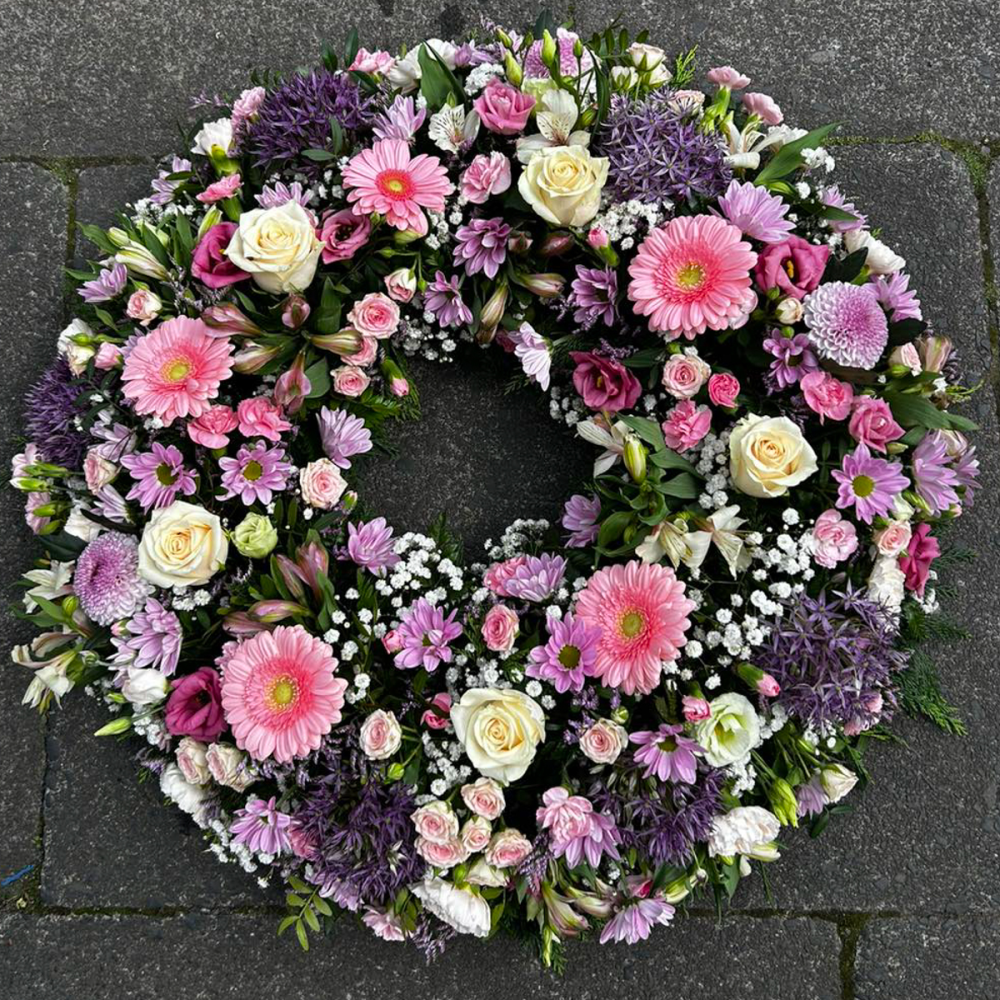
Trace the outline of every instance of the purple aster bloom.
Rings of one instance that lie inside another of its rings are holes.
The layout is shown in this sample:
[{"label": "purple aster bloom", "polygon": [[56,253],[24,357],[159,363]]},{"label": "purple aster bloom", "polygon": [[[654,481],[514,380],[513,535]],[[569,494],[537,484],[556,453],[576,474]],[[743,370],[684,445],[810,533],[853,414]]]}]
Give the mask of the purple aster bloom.
[{"label": "purple aster bloom", "polygon": [[968,447],[964,453],[958,458],[953,467],[958,480],[958,485],[965,488],[963,503],[965,507],[972,508],[974,501],[974,495],[979,486],[978,480],[980,469],[975,447]]},{"label": "purple aster bloom", "polygon": [[876,277],[872,283],[872,287],[879,302],[885,311],[889,312],[891,322],[896,323],[909,319],[923,320],[921,304],[914,291],[909,289],[910,275],[899,272],[888,275]]},{"label": "purple aster bloom", "polygon": [[467,275],[473,275],[482,271],[489,278],[493,279],[506,258],[507,242],[511,229],[501,218],[485,219],[473,218],[468,225],[458,227],[456,234],[457,242],[454,252],[454,262],[456,266],[462,265]]},{"label": "purple aster bloom", "polygon": [[398,95],[390,106],[376,117],[373,126],[373,132],[378,139],[395,139],[412,144],[416,134],[425,120],[427,112],[425,108],[415,109],[414,98]]},{"label": "purple aster bloom", "polygon": [[860,286],[844,282],[836,281],[821,285],[802,300],[805,310],[804,321],[810,332],[809,338],[820,357],[848,367],[871,369],[877,365],[888,342],[888,321],[873,287],[869,285]]},{"label": "purple aster bloom", "polygon": [[571,285],[570,303],[575,307],[574,321],[588,330],[599,320],[608,326],[613,326],[617,318],[616,300],[618,292],[617,272],[611,268],[588,268],[576,266],[576,275]]},{"label": "purple aster bloom", "polygon": [[564,528],[571,533],[566,543],[568,547],[581,548],[589,546],[597,537],[599,529],[597,522],[601,508],[601,500],[596,496],[588,497],[575,493],[565,504],[561,523]]},{"label": "purple aster bloom", "polygon": [[184,467],[184,457],[175,445],[165,446],[155,442],[151,446],[152,451],[127,455],[120,458],[121,463],[131,474],[135,482],[125,499],[139,501],[144,510],[169,506],[176,498],[179,492],[188,497],[196,492],[196,484],[192,472]]},{"label": "purple aster bloom", "polygon": [[175,155],[172,160],[171,170],[160,170],[158,177],[152,180],[151,185],[154,192],[149,201],[158,205],[165,205],[172,201],[174,191],[182,184],[184,180],[169,180],[171,174],[183,173],[191,171],[192,165],[190,161]]},{"label": "purple aster bloom", "polygon": [[453,610],[446,619],[442,611],[422,597],[403,613],[403,620],[397,631],[404,647],[395,655],[394,662],[399,669],[422,667],[429,672],[434,671],[441,662],[450,662],[453,654],[448,644],[462,633],[462,625],[454,621],[457,612]]},{"label": "purple aster bloom", "polygon": [[119,620],[131,617],[146,594],[146,587],[138,573],[138,543],[134,537],[118,532],[106,532],[90,542],[78,558],[73,584],[75,593],[84,612],[97,624],[107,626]]},{"label": "purple aster bloom", "polygon": [[311,192],[303,189],[302,184],[298,181],[294,181],[290,186],[279,181],[271,185],[265,185],[260,193],[255,196],[258,205],[262,208],[272,208],[279,207],[290,202],[295,202],[307,210],[311,197]]},{"label": "purple aster bloom", "polygon": [[853,452],[844,456],[841,469],[832,471],[832,477],[840,484],[836,504],[837,509],[855,508],[855,515],[866,524],[870,524],[875,516],[888,516],[892,510],[894,497],[910,486],[910,481],[903,473],[901,463],[872,456],[868,446],[859,443]]},{"label": "purple aster bloom", "polygon": [[794,228],[794,224],[785,218],[790,206],[781,198],[770,194],[767,190],[752,183],[733,180],[719,201],[720,213],[713,210],[713,214],[720,214],[747,235],[764,243],[779,243],[785,241]]},{"label": "purple aster bloom", "polygon": [[808,783],[798,786],[795,790],[798,817],[810,817],[822,813],[826,805],[826,796],[821,783],[819,773],[815,773]]},{"label": "purple aster bloom", "polygon": [[770,370],[776,380],[778,387],[783,389],[796,385],[804,375],[819,370],[819,362],[811,347],[809,337],[805,334],[798,334],[790,338],[784,337],[778,329],[773,329],[762,344],[763,349],[776,358],[770,365]]},{"label": "purple aster bloom", "polygon": [[125,525],[130,523],[130,518],[125,500],[110,483],[98,490],[93,502],[93,512],[100,516],[117,523]]},{"label": "purple aster bloom", "polygon": [[648,938],[654,925],[668,925],[676,912],[673,906],[661,900],[647,898],[630,902],[613,916],[604,927],[599,942],[604,945],[610,941],[634,944]]},{"label": "purple aster bloom", "polygon": [[525,321],[518,330],[507,334],[508,339],[514,346],[514,352],[529,380],[539,385],[546,392],[550,386],[552,357],[548,342]]},{"label": "purple aster bloom", "polygon": [[525,560],[505,582],[506,593],[512,597],[534,602],[541,602],[549,598],[563,582],[566,565],[566,558],[544,553],[542,556],[528,556]]},{"label": "purple aster bloom", "polygon": [[130,634],[127,638],[112,638],[113,643],[119,652],[115,659],[121,666],[157,669],[167,677],[175,673],[180,654],[183,637],[182,627],[176,614],[166,608],[155,598],[149,597],[142,611],[135,614],[127,624],[127,629]]},{"label": "purple aster bloom", "polygon": [[833,185],[824,189],[821,195],[821,200],[824,205],[840,209],[857,217],[854,221],[847,221],[829,220],[828,225],[833,232],[841,234],[863,228],[867,225],[867,217],[858,212],[854,204],[846,200],[837,186]]},{"label": "purple aster bloom", "polygon": [[442,327],[458,326],[472,322],[472,313],[461,297],[460,280],[456,274],[447,279],[442,271],[436,271],[435,280],[429,283],[425,297],[425,308],[434,314]]},{"label": "purple aster bloom", "polygon": [[351,561],[378,575],[383,575],[386,568],[394,566],[400,562],[400,557],[394,551],[393,528],[387,525],[385,517],[378,517],[369,522],[356,524],[352,522],[348,524],[348,541],[347,548]]},{"label": "purple aster bloom", "polygon": [[291,848],[289,831],[292,821],[291,816],[278,810],[276,806],[276,798],[272,796],[268,801],[257,799],[249,802],[245,808],[236,810],[236,819],[230,828],[234,842],[246,845],[251,851],[275,855],[289,852]]},{"label": "purple aster bloom", "polygon": [[581,691],[596,659],[596,647],[601,635],[601,629],[575,620],[572,614],[567,614],[562,620],[547,616],[546,625],[550,638],[546,644],[532,649],[530,655],[531,662],[525,666],[525,675],[550,682],[560,694],[572,689],[575,693]]},{"label": "purple aster bloom", "polygon": [[644,731],[630,734],[629,740],[641,747],[632,754],[636,763],[645,765],[644,778],[655,777],[662,781],[671,781],[677,783],[693,784],[696,779],[697,763],[695,752],[702,749],[695,741],[682,735],[684,726],[663,724],[655,731]]},{"label": "purple aster bloom", "polygon": [[959,485],[959,478],[950,462],[946,440],[942,435],[926,434],[914,451],[912,457],[913,480],[916,491],[927,503],[932,514],[936,515],[948,510],[952,505],[961,503],[955,488]]},{"label": "purple aster bloom", "polygon": [[136,436],[134,430],[121,423],[111,425],[96,423],[91,427],[90,434],[103,442],[92,449],[102,457],[113,462],[120,462],[123,456],[133,451],[137,443]]},{"label": "purple aster bloom", "polygon": [[317,415],[323,449],[332,462],[342,469],[349,469],[351,465],[350,457],[354,455],[369,452],[373,446],[370,432],[362,419],[342,409],[330,410],[324,406]]},{"label": "purple aster bloom", "polygon": [[295,467],[284,460],[285,452],[281,446],[268,447],[266,441],[259,441],[252,445],[246,444],[241,447],[235,458],[223,457],[218,462],[223,471],[221,483],[227,490],[222,499],[239,496],[244,504],[249,505],[258,500],[265,504],[270,503],[274,491],[282,491],[286,486],[288,477]]},{"label": "purple aster bloom", "polygon": [[123,264],[118,263],[102,270],[97,278],[83,283],[77,290],[85,302],[92,304],[107,301],[119,295],[125,287],[127,280],[127,269]]},{"label": "purple aster bloom", "polygon": [[81,468],[90,438],[86,431],[77,429],[74,419],[82,413],[77,400],[88,386],[87,380],[76,380],[64,358],[58,358],[26,393],[24,400],[25,407],[23,417],[26,437],[37,444],[47,461],[74,469]]}]

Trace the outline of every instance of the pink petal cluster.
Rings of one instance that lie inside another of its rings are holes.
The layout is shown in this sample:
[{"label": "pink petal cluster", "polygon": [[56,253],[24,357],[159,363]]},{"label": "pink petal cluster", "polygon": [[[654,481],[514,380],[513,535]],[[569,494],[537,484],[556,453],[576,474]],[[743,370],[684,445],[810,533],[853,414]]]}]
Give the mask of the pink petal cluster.
[{"label": "pink petal cluster", "polygon": [[850,413],[854,396],[853,389],[850,384],[839,380],[822,370],[810,372],[800,379],[800,387],[807,404],[819,417],[822,424],[828,418],[832,420],[845,420]]},{"label": "pink petal cluster", "polygon": [[512,135],[522,132],[527,124],[535,104],[535,98],[510,85],[497,77],[492,77],[480,96],[472,103],[486,129],[504,135]]},{"label": "pink petal cluster", "polygon": [[474,204],[482,204],[492,195],[502,194],[511,187],[511,166],[508,157],[499,151],[488,154],[481,154],[476,156],[462,175],[460,182],[460,190],[465,199]]},{"label": "pink petal cluster", "polygon": [[681,452],[691,449],[703,439],[710,429],[712,414],[708,406],[697,406],[693,400],[686,399],[669,411],[666,419],[662,424],[662,429],[667,446],[676,451]]},{"label": "pink petal cluster", "polygon": [[857,531],[853,523],[843,518],[837,509],[828,509],[817,518],[812,533],[812,546],[814,561],[822,567],[831,569],[854,553],[858,547]]}]

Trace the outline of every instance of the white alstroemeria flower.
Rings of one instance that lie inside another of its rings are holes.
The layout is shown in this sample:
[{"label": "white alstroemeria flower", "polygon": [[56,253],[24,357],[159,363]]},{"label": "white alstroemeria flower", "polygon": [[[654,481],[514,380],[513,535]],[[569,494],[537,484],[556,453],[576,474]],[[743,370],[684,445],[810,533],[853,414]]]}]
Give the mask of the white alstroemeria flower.
[{"label": "white alstroemeria flower", "polygon": [[696,534],[706,536],[705,548],[709,541],[714,542],[728,566],[732,575],[736,579],[738,570],[745,570],[749,564],[750,558],[744,550],[744,540],[736,531],[745,523],[745,519],[738,517],[740,508],[737,504],[716,511],[707,520],[709,525],[707,529]]},{"label": "white alstroemeria flower", "polygon": [[519,138],[516,143],[518,160],[525,165],[539,149],[552,147],[580,145],[589,146],[591,135],[585,131],[574,131],[579,112],[576,101],[568,92],[559,89],[545,92],[540,102],[544,109],[538,111],[536,118],[539,134]]},{"label": "white alstroemeria flower", "polygon": [[77,634],[65,629],[60,632],[43,633],[35,637],[30,645],[19,645],[14,647],[11,653],[12,663],[33,669],[34,674],[21,703],[37,709],[48,690],[54,695],[58,705],[62,696],[74,687],[74,681],[67,676],[67,671],[79,653],[75,647],[61,652],[54,652],[75,639]]},{"label": "white alstroemeria flower", "polygon": [[682,521],[663,521],[636,549],[636,554],[644,563],[658,563],[666,556],[676,570],[682,562],[689,567],[700,566],[707,552],[711,537],[707,532],[690,532],[686,521]]},{"label": "white alstroemeria flower", "polygon": [[577,433],[581,438],[606,450],[595,460],[594,469],[594,475],[598,476],[609,470],[623,455],[626,441],[630,432],[628,427],[622,421],[618,421],[609,429],[593,420],[586,420],[577,424]]},{"label": "white alstroemeria flower", "polygon": [[764,150],[772,148],[776,151],[784,144],[806,134],[804,130],[794,129],[783,125],[772,127],[766,135],[748,124],[741,133],[730,118],[724,125],[724,133],[731,153],[724,160],[730,167],[757,170],[760,165],[760,155]]},{"label": "white alstroemeria flower", "polygon": [[441,150],[457,153],[464,145],[473,143],[478,134],[481,122],[477,111],[472,111],[467,116],[463,105],[450,106],[446,104],[442,109],[431,116],[428,128],[428,135]]},{"label": "white alstroemeria flower", "polygon": [[57,600],[72,593],[72,579],[75,563],[53,561],[48,568],[33,569],[24,574],[24,578],[36,585],[26,591],[23,597],[26,612],[31,613],[38,607],[35,598],[40,597],[50,601]]}]

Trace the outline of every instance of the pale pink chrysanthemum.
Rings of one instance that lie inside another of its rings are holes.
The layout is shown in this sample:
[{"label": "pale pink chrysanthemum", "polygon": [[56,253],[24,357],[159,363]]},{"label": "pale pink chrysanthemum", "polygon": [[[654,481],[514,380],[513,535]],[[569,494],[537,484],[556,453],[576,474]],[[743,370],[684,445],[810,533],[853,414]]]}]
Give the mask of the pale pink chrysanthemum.
[{"label": "pale pink chrysanthemum", "polygon": [[649,694],[659,682],[662,665],[673,661],[686,641],[686,632],[690,625],[687,615],[696,605],[685,596],[685,587],[670,568],[633,560],[626,564],[610,566],[595,573],[577,599],[576,620],[602,628],[593,672],[605,685],[621,689],[626,694]]},{"label": "pale pink chrysanthemum", "polygon": [[122,375],[125,397],[134,400],[136,414],[154,414],[168,426],[177,416],[197,418],[209,409],[221,382],[229,378],[232,371],[232,346],[228,338],[215,336],[203,321],[178,317],[163,323],[137,340],[127,357]]},{"label": "pale pink chrysanthemum", "polygon": [[424,235],[428,224],[422,208],[443,212],[446,197],[453,189],[445,168],[437,157],[422,154],[412,157],[407,143],[397,139],[378,140],[371,149],[366,149],[354,156],[343,173],[343,186],[348,192],[348,200],[354,203],[354,213],[361,215],[382,214],[389,224],[400,230],[412,230]]},{"label": "pale pink chrysanthemum", "polygon": [[334,675],[338,664],[329,646],[298,626],[277,626],[272,632],[262,632],[243,642],[227,663],[222,685],[222,703],[225,717],[238,746],[256,760],[271,758],[283,763],[302,756],[319,747],[324,736],[340,721],[347,681]]},{"label": "pale pink chrysanthemum", "polygon": [[649,317],[650,329],[667,333],[671,340],[683,333],[689,340],[708,329],[719,330],[728,328],[731,322],[743,316],[751,283],[750,272],[758,259],[738,227],[718,217],[704,215],[674,218],[647,236],[629,267],[631,278],[627,293],[637,313]]}]

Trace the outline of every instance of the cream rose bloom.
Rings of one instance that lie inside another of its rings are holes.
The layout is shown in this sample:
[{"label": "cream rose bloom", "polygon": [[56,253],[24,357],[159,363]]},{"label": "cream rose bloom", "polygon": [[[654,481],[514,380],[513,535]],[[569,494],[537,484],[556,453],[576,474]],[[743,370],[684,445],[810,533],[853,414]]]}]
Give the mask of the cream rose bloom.
[{"label": "cream rose bloom", "polygon": [[166,588],[177,586],[199,586],[205,584],[225,563],[228,552],[228,540],[218,517],[201,507],[182,501],[176,501],[169,506],[154,511],[144,530],[138,552],[138,569],[141,576],[154,585]]},{"label": "cream rose bloom", "polygon": [[818,467],[816,454],[794,422],[784,416],[767,418],[751,413],[738,422],[733,429],[730,438],[730,473],[737,488],[748,495],[760,498],[771,498],[781,496],[816,472]]},{"label": "cream rose bloom", "polygon": [[750,701],[739,693],[727,693],[717,697],[710,702],[711,716],[696,725],[696,740],[704,750],[705,759],[712,767],[724,767],[746,756],[760,741],[759,719]]},{"label": "cream rose bloom", "polygon": [[227,257],[240,268],[252,274],[256,284],[266,291],[276,294],[304,291],[313,280],[321,251],[324,245],[317,235],[311,217],[299,203],[291,201],[277,207],[251,210],[240,215],[239,225],[226,250]]},{"label": "cream rose bloom", "polygon": [[507,784],[517,780],[524,775],[535,755],[537,744],[545,740],[544,714],[540,706],[531,698],[517,690],[476,688],[466,691],[458,704],[452,706],[450,715],[458,738],[463,744],[468,758],[481,774]]},{"label": "cream rose bloom", "polygon": [[541,218],[553,224],[580,227],[591,221],[598,212],[601,193],[607,179],[609,160],[592,156],[586,147],[580,145],[551,147],[537,151],[525,167],[518,181],[518,188],[521,195]]}]

